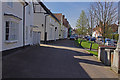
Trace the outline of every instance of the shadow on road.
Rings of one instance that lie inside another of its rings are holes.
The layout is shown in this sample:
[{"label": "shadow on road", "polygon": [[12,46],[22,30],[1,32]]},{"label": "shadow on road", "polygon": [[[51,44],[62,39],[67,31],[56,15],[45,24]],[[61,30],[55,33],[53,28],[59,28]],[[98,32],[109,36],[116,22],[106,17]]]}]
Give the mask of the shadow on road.
[{"label": "shadow on road", "polygon": [[84,69],[80,66],[78,61],[72,57],[78,54],[75,53],[77,52],[72,51],[65,49],[67,50],[57,48],[41,46],[33,46],[29,48],[26,48],[28,49],[21,51],[23,52],[12,54],[14,55],[9,55],[8,57],[4,57],[3,59],[2,72],[2,77],[5,78],[90,78],[90,77]]},{"label": "shadow on road", "polygon": [[[2,64],[2,77],[5,78],[86,78],[90,79],[97,76],[99,78],[103,78],[113,77],[113,74],[110,72],[105,71],[110,74],[106,77],[104,72],[102,73],[101,73],[96,70],[100,70],[98,68],[98,66],[95,71],[92,65],[103,66],[100,64],[101,63],[96,61],[91,58],[90,57],[92,57],[92,55],[91,55],[83,49],[71,47],[73,46],[73,43],[69,44],[70,42],[63,43],[64,41],[60,43],[58,43],[56,47],[56,45],[50,45],[40,44],[40,46],[32,46],[30,47],[17,52],[14,54],[7,57],[3,57]],[[92,78],[90,74],[91,73],[94,73],[94,75],[92,74]],[[81,66],[81,63],[85,63],[87,65],[82,64]],[[89,70],[89,64],[91,64],[90,67],[91,67]],[[86,66],[88,70],[85,69]],[[103,76],[98,76],[100,75],[98,74],[102,75]],[[96,73],[99,75],[95,75]],[[104,68],[101,69],[105,70]],[[91,72],[89,72],[90,69]],[[89,60],[88,57],[90,58]],[[59,44],[59,47],[58,45]],[[64,46],[65,45],[67,46]],[[112,77],[111,75],[112,74]]]}]

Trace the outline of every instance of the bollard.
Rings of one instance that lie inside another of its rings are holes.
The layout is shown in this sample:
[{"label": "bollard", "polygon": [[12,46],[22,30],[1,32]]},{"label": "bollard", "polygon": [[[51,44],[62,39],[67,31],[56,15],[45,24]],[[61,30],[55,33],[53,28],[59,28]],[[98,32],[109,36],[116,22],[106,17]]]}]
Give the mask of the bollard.
[{"label": "bollard", "polygon": [[92,43],[91,41],[90,50],[91,52],[92,47]]}]

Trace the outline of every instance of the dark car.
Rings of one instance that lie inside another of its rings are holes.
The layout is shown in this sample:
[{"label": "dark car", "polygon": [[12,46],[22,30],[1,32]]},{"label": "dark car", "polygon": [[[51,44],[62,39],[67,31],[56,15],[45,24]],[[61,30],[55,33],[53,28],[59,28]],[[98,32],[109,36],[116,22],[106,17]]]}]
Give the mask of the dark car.
[{"label": "dark car", "polygon": [[97,40],[95,39],[97,38],[93,37],[92,36],[91,41],[95,41],[94,42]]},{"label": "dark car", "polygon": [[91,36],[87,36],[87,40],[89,40],[90,42]]},{"label": "dark car", "polygon": [[70,40],[75,40],[76,39],[75,35],[71,35],[70,38]]},{"label": "dark car", "polygon": [[78,39],[78,35],[76,34],[74,34],[70,36],[70,40],[74,40]]}]

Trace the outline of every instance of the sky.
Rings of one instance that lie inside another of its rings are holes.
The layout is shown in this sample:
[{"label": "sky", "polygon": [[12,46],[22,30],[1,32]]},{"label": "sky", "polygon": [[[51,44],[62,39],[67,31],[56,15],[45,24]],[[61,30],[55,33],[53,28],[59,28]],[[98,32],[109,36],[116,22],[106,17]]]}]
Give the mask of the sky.
[{"label": "sky", "polygon": [[82,10],[84,10],[87,16],[88,14],[88,10],[90,6],[92,3],[93,2],[45,2],[45,6],[46,5],[48,9],[50,9],[52,13],[62,13],[64,16],[65,14],[65,16],[68,20],[71,26],[71,27],[75,28],[76,26],[77,19],[78,19]]}]

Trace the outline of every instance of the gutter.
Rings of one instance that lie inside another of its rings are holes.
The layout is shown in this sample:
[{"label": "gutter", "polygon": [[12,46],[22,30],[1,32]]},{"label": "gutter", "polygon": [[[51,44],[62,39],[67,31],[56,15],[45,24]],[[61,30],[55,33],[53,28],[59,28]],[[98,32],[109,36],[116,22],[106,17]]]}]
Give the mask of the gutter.
[{"label": "gutter", "polygon": [[23,48],[25,45],[25,9],[28,4],[26,1],[25,4],[23,7]]}]

